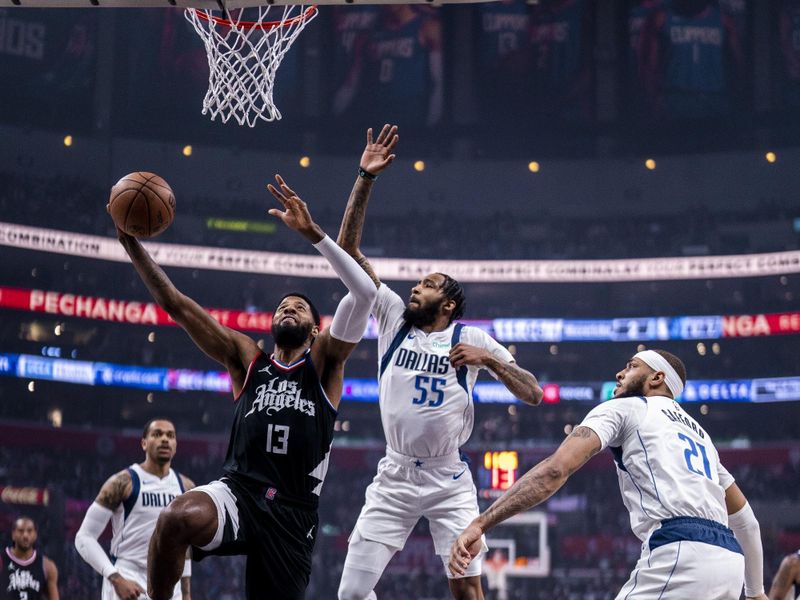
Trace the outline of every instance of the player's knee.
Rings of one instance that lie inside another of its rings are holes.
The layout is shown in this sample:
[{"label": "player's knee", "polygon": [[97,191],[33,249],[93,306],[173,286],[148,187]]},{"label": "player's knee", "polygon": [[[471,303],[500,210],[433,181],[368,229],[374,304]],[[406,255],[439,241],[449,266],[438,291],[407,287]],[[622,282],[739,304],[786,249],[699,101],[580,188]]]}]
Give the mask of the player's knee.
[{"label": "player's knee", "polygon": [[475,577],[468,577],[449,580],[449,586],[454,599],[457,600],[483,600],[483,595],[480,580],[480,576]]},{"label": "player's knee", "polygon": [[367,578],[360,576],[364,574],[345,569],[343,573],[338,591],[338,600],[374,600],[376,597],[371,588],[364,580]]},{"label": "player's knee", "polygon": [[186,496],[180,496],[174,500],[160,513],[156,527],[156,535],[161,541],[176,545],[196,544],[195,539],[215,524],[216,514],[203,503],[196,502],[193,498]]}]

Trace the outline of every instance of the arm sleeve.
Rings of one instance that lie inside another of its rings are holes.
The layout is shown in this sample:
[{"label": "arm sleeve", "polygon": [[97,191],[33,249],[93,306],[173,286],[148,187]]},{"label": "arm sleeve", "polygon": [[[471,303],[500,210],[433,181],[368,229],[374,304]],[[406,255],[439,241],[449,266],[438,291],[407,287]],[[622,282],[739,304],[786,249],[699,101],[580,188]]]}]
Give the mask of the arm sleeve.
[{"label": "arm sleeve", "polygon": [[593,430],[601,440],[601,449],[611,446],[620,446],[627,437],[636,430],[646,412],[647,404],[639,397],[609,400],[595,407],[584,419],[580,424]]},{"label": "arm sleeve", "polygon": [[82,558],[97,572],[105,578],[118,571],[117,570],[97,540],[103,532],[112,516],[113,512],[94,501],[87,511],[83,521],[76,535],[75,546]]},{"label": "arm sleeve", "polygon": [[744,580],[745,594],[748,598],[758,596],[764,593],[763,576],[763,551],[759,524],[750,505],[746,503],[739,511],[729,516],[729,526],[734,533],[742,548],[745,558],[745,575]]},{"label": "arm sleeve", "polygon": [[330,328],[331,335],[335,338],[348,343],[357,343],[361,338],[366,328],[371,308],[377,295],[377,289],[373,281],[352,257],[327,236],[313,246],[326,258],[349,291],[339,304],[333,318]]}]

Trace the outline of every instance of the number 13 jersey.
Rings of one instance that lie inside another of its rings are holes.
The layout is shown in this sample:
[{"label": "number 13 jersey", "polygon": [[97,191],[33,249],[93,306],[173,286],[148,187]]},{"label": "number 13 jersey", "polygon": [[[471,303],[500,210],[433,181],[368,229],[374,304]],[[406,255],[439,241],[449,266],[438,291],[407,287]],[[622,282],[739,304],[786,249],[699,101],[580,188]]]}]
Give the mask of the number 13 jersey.
[{"label": "number 13 jersey", "polygon": [[286,500],[310,508],[316,508],[327,470],[336,412],[324,392],[308,350],[301,358],[288,366],[270,356],[260,353],[250,365],[245,383],[236,403],[234,419],[225,463],[223,469],[228,476],[242,484],[264,488],[269,500]]},{"label": "number 13 jersey", "polygon": [[513,362],[513,357],[505,348],[480,329],[453,323],[444,330],[427,334],[423,331],[406,323],[403,317],[405,306],[401,298],[383,283],[379,289],[373,312],[379,323],[379,388],[381,419],[388,446],[396,452],[413,457],[435,457],[453,453],[469,439],[473,427],[474,415],[472,393],[480,367],[468,366],[455,369],[449,362],[450,349],[459,342],[485,349],[504,362]]}]

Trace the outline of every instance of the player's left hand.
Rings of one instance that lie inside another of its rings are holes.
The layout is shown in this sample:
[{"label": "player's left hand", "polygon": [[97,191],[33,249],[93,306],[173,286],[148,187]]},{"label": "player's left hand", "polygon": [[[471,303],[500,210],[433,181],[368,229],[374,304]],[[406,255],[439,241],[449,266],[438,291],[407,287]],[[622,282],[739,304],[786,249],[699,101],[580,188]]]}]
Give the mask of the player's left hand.
[{"label": "player's left hand", "polygon": [[360,167],[367,172],[373,175],[377,175],[381,172],[394,160],[396,156],[393,152],[399,140],[397,133],[398,127],[395,125],[385,124],[374,142],[372,137],[373,131],[371,127],[367,131],[367,143],[360,160]]},{"label": "player's left hand", "polygon": [[453,544],[451,548],[448,566],[451,573],[455,576],[463,576],[472,560],[479,554],[482,547],[481,537],[483,533],[482,529],[473,522],[466,528]]},{"label": "player's left hand", "polygon": [[484,366],[490,357],[490,353],[487,350],[460,342],[451,348],[449,355],[450,362],[455,369],[465,365]]},{"label": "player's left hand", "polygon": [[280,190],[271,184],[267,186],[272,195],[281,203],[286,210],[282,211],[278,209],[269,209],[268,213],[279,218],[290,228],[296,230],[313,243],[317,243],[323,239],[325,234],[313,220],[308,210],[307,204],[287,185],[280,175],[276,174],[275,178]]}]

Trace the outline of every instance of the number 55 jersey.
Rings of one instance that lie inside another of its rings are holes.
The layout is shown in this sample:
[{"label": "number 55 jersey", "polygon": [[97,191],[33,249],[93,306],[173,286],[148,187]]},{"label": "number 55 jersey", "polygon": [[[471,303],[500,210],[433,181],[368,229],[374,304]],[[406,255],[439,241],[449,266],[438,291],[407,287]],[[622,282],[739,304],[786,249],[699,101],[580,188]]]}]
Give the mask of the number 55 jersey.
[{"label": "number 55 jersey", "polygon": [[480,367],[466,366],[456,369],[450,363],[449,354],[452,347],[461,342],[487,350],[502,362],[512,362],[513,358],[507,350],[481,329],[454,323],[442,331],[427,333],[405,322],[403,316],[405,305],[399,296],[384,284],[379,289],[373,312],[379,322],[379,386],[381,419],[388,447],[396,452],[413,457],[438,457],[456,452],[470,437],[474,420],[472,393]]}]

